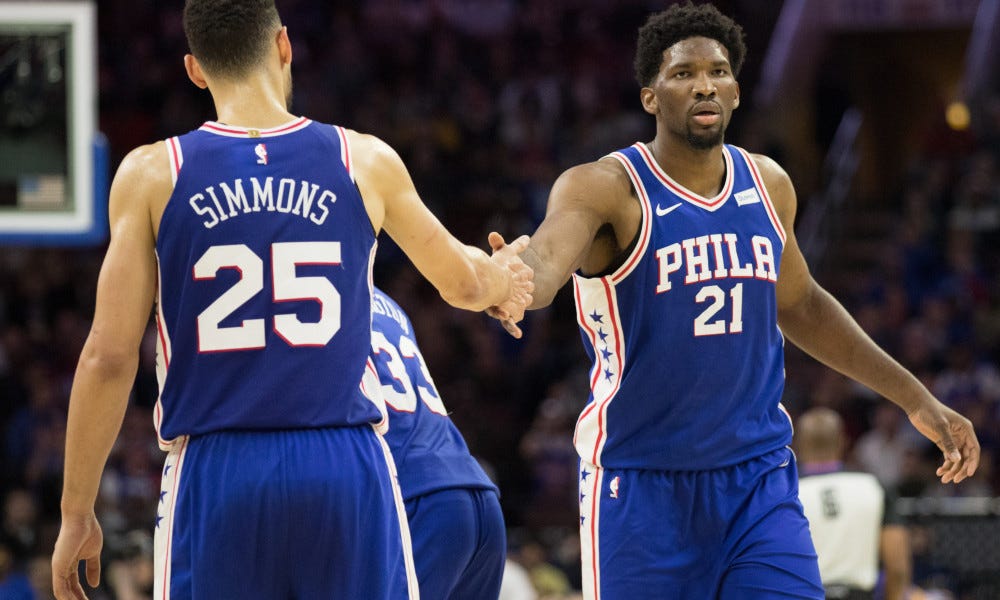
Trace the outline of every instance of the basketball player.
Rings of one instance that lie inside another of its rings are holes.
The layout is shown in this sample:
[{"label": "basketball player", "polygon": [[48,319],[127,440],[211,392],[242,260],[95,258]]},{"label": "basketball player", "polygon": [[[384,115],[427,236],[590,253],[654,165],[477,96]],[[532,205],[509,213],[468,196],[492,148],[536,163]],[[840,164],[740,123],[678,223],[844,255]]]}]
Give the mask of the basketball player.
[{"label": "basketball player", "polygon": [[845,439],[842,420],[837,413],[827,408],[815,408],[803,414],[797,421],[795,444],[800,475],[799,494],[818,556],[819,568],[827,600],[871,600],[877,580],[880,556],[885,570],[884,600],[902,600],[909,585],[912,571],[908,534],[896,515],[892,494],[886,493],[875,476],[869,473],[844,471],[843,462]]},{"label": "basketball player", "polygon": [[[573,441],[580,455],[580,519],[585,599],[651,598],[823,598],[816,558],[798,496],[790,419],[779,403],[783,387],[783,345],[786,338],[824,363],[869,386],[904,409],[915,426],[942,449],[945,460],[938,472],[944,482],[960,481],[976,470],[980,450],[970,422],[935,399],[918,380],[877,347],[838,303],[812,279],[794,238],[795,193],[786,171],[770,159],[724,143],[724,132],[741,98],[736,78],[746,52],[741,28],[710,5],[686,3],[652,16],[640,30],[636,63],[642,107],[656,119],[656,138],[564,172],[552,186],[546,216],[522,257],[535,271],[534,309],[549,304],[557,290],[572,278],[579,326],[592,364],[590,401],[579,417]],[[490,234],[493,249],[506,253],[501,235]]]},{"label": "basketball player", "polygon": [[384,228],[451,305],[477,311],[495,304],[516,319],[530,300],[530,272],[516,259],[495,259],[454,239],[421,202],[399,157],[379,139],[289,114],[291,44],[272,0],[187,0],[183,22],[191,51],[184,61],[190,80],[211,92],[219,119],[184,135],[134,150],[125,158],[115,178],[110,197],[111,242],[100,275],[93,326],[81,356],[70,399],[61,526],[52,561],[56,598],[85,598],[77,573],[79,560],[85,560],[88,583],[99,583],[102,534],[93,509],[103,467],[120,426],[136,368],[138,347],[155,299],[161,388],[154,419],[161,446],[168,451],[156,524],[155,597],[239,599],[417,598],[408,531],[388,449],[379,433],[386,416],[371,362],[371,271],[377,235]]},{"label": "basketball player", "polygon": [[499,491],[470,453],[462,436],[449,417],[417,345],[411,321],[396,302],[376,287],[373,299],[372,339],[373,356],[388,410],[390,428],[385,437],[394,457],[410,529],[416,572],[422,597],[444,600],[485,600],[498,598],[506,556],[506,531],[499,500]]}]

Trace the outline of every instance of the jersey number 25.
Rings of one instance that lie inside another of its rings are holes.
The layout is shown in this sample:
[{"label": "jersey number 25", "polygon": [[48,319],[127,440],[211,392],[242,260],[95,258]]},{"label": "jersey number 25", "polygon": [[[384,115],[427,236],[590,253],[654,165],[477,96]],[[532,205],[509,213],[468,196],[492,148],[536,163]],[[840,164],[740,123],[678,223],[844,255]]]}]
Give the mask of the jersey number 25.
[{"label": "jersey number 25", "polygon": [[[296,269],[297,265],[338,265],[341,261],[341,242],[284,242],[271,245],[271,270],[274,303],[304,300],[312,300],[320,304],[320,319],[316,322],[301,322],[296,314],[275,314],[274,319],[274,331],[290,346],[325,346],[341,328],[341,295],[326,277],[297,276]],[[211,246],[194,265],[194,280],[214,279],[221,269],[236,269],[242,277],[197,316],[199,352],[209,352],[258,349],[265,347],[265,320],[261,318],[243,320],[241,325],[224,327],[219,324],[263,289],[264,268],[262,259],[245,244]]]}]

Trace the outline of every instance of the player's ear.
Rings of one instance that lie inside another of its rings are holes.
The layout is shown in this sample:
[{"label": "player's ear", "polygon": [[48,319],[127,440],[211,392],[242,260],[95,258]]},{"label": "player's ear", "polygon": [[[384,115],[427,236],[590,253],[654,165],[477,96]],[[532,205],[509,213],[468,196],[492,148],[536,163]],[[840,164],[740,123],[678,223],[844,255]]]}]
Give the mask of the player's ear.
[{"label": "player's ear", "polygon": [[291,45],[287,30],[287,26],[282,26],[277,35],[277,42],[279,51],[279,55],[282,65],[290,64],[292,60],[292,45]]},{"label": "player's ear", "polygon": [[658,110],[658,101],[654,92],[650,87],[643,87],[640,91],[640,99],[645,112],[655,115]]},{"label": "player's ear", "polygon": [[191,54],[186,54],[184,57],[184,62],[186,71],[189,78],[195,85],[201,89],[205,89],[208,87],[208,83],[200,66],[196,58]]},{"label": "player's ear", "polygon": [[738,107],[740,103],[740,95],[741,91],[738,83],[736,83],[736,96],[734,100],[733,107],[734,109]]}]

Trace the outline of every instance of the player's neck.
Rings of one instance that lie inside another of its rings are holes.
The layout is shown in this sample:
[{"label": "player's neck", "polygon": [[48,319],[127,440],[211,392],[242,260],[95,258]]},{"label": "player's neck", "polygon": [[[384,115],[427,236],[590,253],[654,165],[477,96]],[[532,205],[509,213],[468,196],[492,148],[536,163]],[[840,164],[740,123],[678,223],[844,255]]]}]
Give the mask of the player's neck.
[{"label": "player's neck", "polygon": [[686,188],[704,197],[712,197],[718,194],[724,184],[726,169],[722,144],[704,150],[692,148],[686,140],[679,140],[661,133],[647,146],[652,150],[655,160],[667,175]]},{"label": "player's neck", "polygon": [[295,118],[288,110],[284,89],[280,81],[265,74],[261,74],[244,78],[238,81],[217,83],[211,90],[216,109],[218,122],[235,126],[268,129],[282,125]]}]

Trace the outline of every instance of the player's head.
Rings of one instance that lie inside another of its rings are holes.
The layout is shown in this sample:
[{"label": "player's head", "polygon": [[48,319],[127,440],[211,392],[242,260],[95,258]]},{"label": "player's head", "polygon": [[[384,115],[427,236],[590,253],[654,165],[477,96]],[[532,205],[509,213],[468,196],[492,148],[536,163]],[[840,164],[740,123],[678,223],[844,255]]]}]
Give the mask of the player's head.
[{"label": "player's head", "polygon": [[677,4],[659,13],[652,15],[640,29],[636,56],[634,65],[638,82],[642,87],[648,87],[657,75],[663,62],[663,53],[677,42],[692,37],[704,37],[716,40],[727,50],[729,60],[734,76],[738,76],[745,58],[746,50],[742,28],[734,21],[721,13],[711,4],[695,5],[690,2],[684,4]]},{"label": "player's head", "polygon": [[[639,31],[635,65],[636,77],[643,89],[641,96],[645,110],[655,115],[672,131],[685,136],[694,148],[705,149],[720,145],[732,111],[739,104],[739,89],[736,78],[742,66],[746,51],[742,28],[710,4],[696,5],[690,2],[671,6],[666,10],[651,16]],[[689,119],[699,112],[703,113],[703,121],[713,121],[709,116],[714,112],[720,116],[712,123],[698,123],[699,119]]]},{"label": "player's head", "polygon": [[277,10],[273,0],[186,0],[183,15],[183,24],[189,47],[195,63],[207,79],[231,81],[237,81],[269,66],[274,55],[287,80],[290,93],[290,47]]},{"label": "player's head", "polygon": [[838,413],[828,408],[821,407],[808,410],[799,417],[795,430],[795,439],[799,460],[803,463],[841,460],[843,454],[845,439],[843,422]]}]

